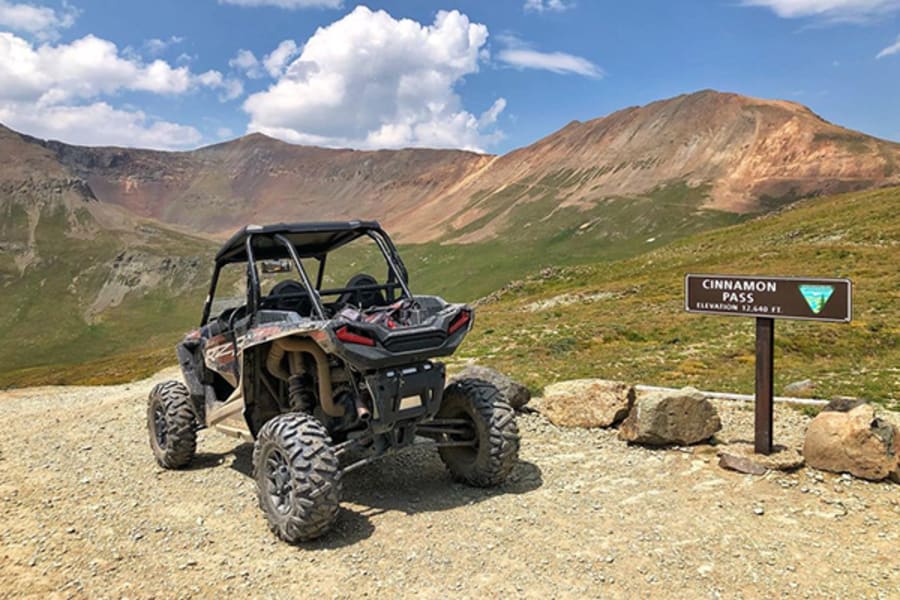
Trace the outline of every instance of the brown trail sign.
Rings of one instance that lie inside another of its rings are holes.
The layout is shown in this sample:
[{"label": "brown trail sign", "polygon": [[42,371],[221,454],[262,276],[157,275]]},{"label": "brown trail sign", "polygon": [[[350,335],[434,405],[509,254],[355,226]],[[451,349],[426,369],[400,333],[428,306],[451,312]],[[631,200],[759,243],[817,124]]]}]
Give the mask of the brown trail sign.
[{"label": "brown trail sign", "polygon": [[833,322],[849,322],[851,318],[851,281],[844,279],[731,275],[706,275],[688,274],[685,278],[685,310],[694,313],[751,317],[756,317],[756,396],[755,419],[755,452],[765,454],[772,453],[774,319],[794,319]]}]

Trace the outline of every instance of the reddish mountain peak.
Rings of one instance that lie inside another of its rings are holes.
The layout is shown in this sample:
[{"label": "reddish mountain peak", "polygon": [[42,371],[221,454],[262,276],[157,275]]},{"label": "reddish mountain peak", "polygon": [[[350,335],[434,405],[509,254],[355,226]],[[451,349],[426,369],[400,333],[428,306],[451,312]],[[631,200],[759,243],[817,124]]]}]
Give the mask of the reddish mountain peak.
[{"label": "reddish mountain peak", "polygon": [[764,199],[784,199],[900,183],[900,146],[830,124],[802,105],[784,100],[768,100],[709,90],[704,90],[621,110],[587,122],[575,121],[532,145],[499,157],[454,150],[410,149],[368,151],[295,145],[258,133],[188,152],[159,152],[118,148],[86,148],[31,139],[0,127],[0,147],[7,156],[33,156],[27,164],[16,158],[0,166],[0,178],[19,167],[37,175],[48,170],[26,166],[49,162],[88,181],[100,200],[121,205],[136,213],[214,233],[232,230],[247,221],[369,217],[381,219],[405,240],[425,241],[440,239],[478,220],[478,230],[467,234],[471,239],[500,236],[516,211],[538,198],[555,202],[546,219],[567,208],[588,211],[611,199],[646,195],[671,184],[686,186],[708,207],[734,211],[756,210]]}]

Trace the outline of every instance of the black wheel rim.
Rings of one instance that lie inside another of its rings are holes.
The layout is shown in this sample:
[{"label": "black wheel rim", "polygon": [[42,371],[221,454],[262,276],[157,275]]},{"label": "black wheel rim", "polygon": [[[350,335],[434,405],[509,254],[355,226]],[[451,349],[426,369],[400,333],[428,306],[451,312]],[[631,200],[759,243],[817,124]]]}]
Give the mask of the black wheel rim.
[{"label": "black wheel rim", "polygon": [[474,463],[478,456],[480,445],[480,438],[477,426],[471,414],[463,409],[448,417],[455,419],[462,419],[467,421],[466,433],[462,435],[447,435],[448,441],[452,441],[461,442],[461,441],[472,442],[472,446],[460,446],[447,448],[446,450],[453,454],[460,460],[466,463]]},{"label": "black wheel rim", "polygon": [[157,444],[162,448],[166,448],[167,438],[167,426],[165,410],[161,404],[157,403],[154,408],[153,415],[154,434]]},{"label": "black wheel rim", "polygon": [[288,462],[285,456],[278,450],[273,450],[267,457],[265,464],[267,491],[270,502],[274,509],[280,513],[284,514],[290,511],[291,507],[292,482]]}]

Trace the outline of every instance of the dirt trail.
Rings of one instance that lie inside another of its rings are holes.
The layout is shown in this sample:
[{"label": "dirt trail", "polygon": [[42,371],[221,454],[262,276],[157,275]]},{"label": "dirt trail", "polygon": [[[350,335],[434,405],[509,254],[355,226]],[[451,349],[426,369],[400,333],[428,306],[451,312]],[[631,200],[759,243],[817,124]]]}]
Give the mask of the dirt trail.
[{"label": "dirt trail", "polygon": [[[712,446],[658,452],[625,445],[610,431],[560,430],[535,414],[521,416],[522,459],[508,484],[490,492],[453,484],[436,455],[425,451],[391,458],[346,476],[342,509],[335,529],[321,541],[296,547],[279,542],[269,532],[257,506],[250,471],[251,446],[213,432],[200,432],[200,453],[193,468],[171,473],[158,468],[148,449],[144,422],[145,398],[154,381],[174,375],[171,371],[146,381],[123,386],[38,388],[0,393],[0,558],[0,597],[179,598],[193,596],[358,598],[363,597],[657,597],[710,598],[807,597],[900,597],[900,486],[875,484],[807,470],[755,478],[719,469]],[[751,438],[752,412],[745,406],[722,401],[723,440]],[[776,441],[796,445],[808,418],[789,408],[777,407]]]}]

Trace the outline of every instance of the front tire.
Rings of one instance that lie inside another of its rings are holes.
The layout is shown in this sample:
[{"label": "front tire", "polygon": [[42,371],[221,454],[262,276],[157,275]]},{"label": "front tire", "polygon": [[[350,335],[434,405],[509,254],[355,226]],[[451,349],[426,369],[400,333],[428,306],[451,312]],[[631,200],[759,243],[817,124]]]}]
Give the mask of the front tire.
[{"label": "front tire", "polygon": [[190,463],[196,453],[196,421],[188,389],[183,383],[176,381],[168,381],[156,385],[149,395],[147,415],[149,435],[151,448],[159,465],[167,469],[175,469],[183,467]]},{"label": "front tire", "polygon": [[437,419],[464,419],[469,421],[473,430],[476,442],[474,447],[441,447],[438,453],[454,478],[467,484],[479,487],[491,487],[503,483],[517,462],[520,441],[514,411],[502,398],[500,391],[493,384],[477,379],[461,379],[446,387]]},{"label": "front tire", "polygon": [[266,516],[271,530],[280,538],[291,543],[308,541],[325,534],[337,517],[341,491],[341,484],[339,462],[331,446],[331,440],[325,427],[312,416],[302,413],[288,413],[270,419],[260,431],[254,446],[253,461],[259,506]]}]

